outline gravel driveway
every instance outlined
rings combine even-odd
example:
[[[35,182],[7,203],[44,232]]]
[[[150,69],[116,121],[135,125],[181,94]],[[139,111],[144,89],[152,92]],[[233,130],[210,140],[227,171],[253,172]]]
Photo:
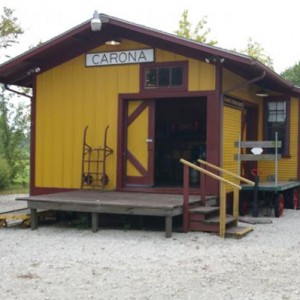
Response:
[[[93,234],[91,230],[55,225],[45,225],[34,231],[18,227],[0,228],[0,268],[1,272],[0,289],[1,299],[54,299],[217,299],[300,299],[300,211],[286,210],[283,217],[278,219],[272,218],[272,224],[261,224],[255,225],[254,231],[242,239],[222,239],[217,236],[204,233],[174,233],[172,238],[166,239],[163,232],[141,231],[129,231],[106,229]]]

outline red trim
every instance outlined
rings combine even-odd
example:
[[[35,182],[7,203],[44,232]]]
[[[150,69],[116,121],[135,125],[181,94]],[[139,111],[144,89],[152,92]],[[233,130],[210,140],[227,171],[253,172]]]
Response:
[[[285,137],[285,148],[283,153],[282,151],[282,157],[288,158],[291,157],[290,154],[290,132],[291,120],[290,115],[291,117],[290,106],[290,99],[283,95],[284,96],[271,96],[266,99],[264,99],[263,106],[263,117],[264,115],[263,124],[263,134],[264,140],[268,140],[267,133],[267,124],[266,126],[267,120],[267,114],[268,110],[267,106],[268,102],[275,101],[286,101],[286,116]]]
[[[79,189],[73,189],[61,188],[57,188],[51,187],[53,188],[47,187],[34,187],[31,192],[30,195],[33,196],[38,195],[51,194],[56,193],[67,192],[77,190]]]
[[[223,111],[223,99],[221,91],[222,91],[222,71],[220,66],[216,67],[216,92],[208,95],[207,100],[207,155],[206,160],[214,165],[221,166],[222,147]],[[218,182],[214,179],[210,177],[207,177],[206,182],[206,194],[218,194],[219,189]]]
[[[134,94],[119,94],[119,98],[121,101],[130,100],[140,100],[142,99],[147,100],[156,99],[154,100],[165,98],[163,99],[172,98],[186,98],[201,97],[205,97],[215,95],[215,91],[213,90],[201,91],[192,91],[178,92],[174,91],[174,92],[171,91],[167,93],[163,93],[159,91],[155,92],[154,89],[151,94],[142,92]]]
[[[147,103],[146,102],[142,102],[132,113],[129,117],[128,115],[127,126],[129,126],[144,110],[144,109],[148,107]]]
[[[300,158],[299,160],[300,156],[300,103],[298,100],[298,115],[297,113],[298,119],[298,135],[297,133],[298,137],[298,162],[297,175],[298,181],[300,178]],[[298,202],[300,206],[300,201],[298,201]],[[300,196],[299,193],[298,195]]]
[[[31,132],[30,139],[30,195],[33,195],[35,186],[36,164],[35,166],[36,148],[36,81],[35,79],[33,86],[33,95],[31,99],[31,121],[30,128]]]
[[[155,112],[153,102],[151,99],[145,100],[138,106],[130,116],[128,116],[128,105],[129,101],[135,101],[129,98],[126,102],[124,109],[126,108],[126,113],[123,114],[124,119],[121,123],[125,126],[121,129],[123,133],[123,142],[122,140],[123,149],[121,150],[124,154],[122,158],[123,160],[123,166],[121,167],[124,171],[124,178],[122,185],[123,186],[127,184],[141,184],[149,186],[153,186],[153,169],[152,165],[154,161],[154,149],[153,142],[147,144],[148,146],[147,150],[148,154],[147,168],[145,169],[131,152],[127,149],[127,133],[128,127],[144,110],[147,106],[149,108],[148,115],[148,129],[147,138],[154,140],[154,114]],[[141,176],[130,176],[126,175],[126,162],[127,160],[131,162],[134,167],[140,172]]]
[[[125,123],[125,117],[127,114],[127,105],[125,105],[125,101],[119,94],[118,105],[118,122],[117,129],[118,127],[117,136],[117,151],[116,156],[117,160],[116,181],[116,187],[119,191],[124,184],[123,179],[125,175],[125,167],[124,163],[125,157],[125,140],[127,140],[127,138],[124,134],[124,130],[123,128],[128,125],[126,124]]]
[[[127,158],[132,164],[141,174],[142,176],[146,176],[148,172],[140,163],[132,153],[127,149]]]
[[[125,178],[125,157],[126,153],[125,153],[127,137],[125,128],[127,128],[127,117],[128,113],[126,104],[128,100],[157,100],[161,99],[174,98],[184,98],[203,97],[207,97],[207,108],[210,103],[211,99],[215,99],[215,92],[210,90],[208,91],[178,92],[171,92],[166,94],[161,92],[149,94],[144,92],[135,94],[119,94],[118,107],[118,130],[117,137],[118,135],[117,146],[117,172],[116,170],[117,178],[116,189],[121,190],[128,189],[124,186],[126,185]],[[149,123],[150,127],[154,129],[155,115],[155,105],[154,101],[148,107],[154,111],[148,115],[150,116]],[[149,138],[154,138],[154,132],[149,132]],[[207,135],[209,139],[214,140],[214,135],[210,136]],[[154,143],[149,143],[149,147],[153,147],[154,152]],[[210,122],[207,121],[208,126],[211,122],[214,128],[214,126],[214,120]],[[213,116],[216,114],[213,111],[211,114]],[[215,129],[210,131],[214,134]],[[153,173],[153,169],[149,171]],[[211,155],[209,153],[208,157]],[[153,161],[152,164],[153,167]]]
[[[183,91],[187,91],[188,89],[188,62],[186,61],[172,61],[174,62],[153,63],[146,64],[142,64],[140,67],[140,91],[142,91],[146,93],[160,92],[169,93],[170,91],[174,92]],[[182,85],[178,87],[168,87],[166,88],[162,87],[158,87],[148,88],[144,86],[145,80],[145,70],[150,68],[154,68],[169,67],[167,68],[177,67],[177,66],[183,68],[183,72]]]

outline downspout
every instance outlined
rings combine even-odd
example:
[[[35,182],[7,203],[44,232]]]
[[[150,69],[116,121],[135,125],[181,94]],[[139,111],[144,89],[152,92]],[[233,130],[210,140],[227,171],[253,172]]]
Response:
[[[267,72],[263,71],[262,74],[250,80],[246,81],[228,89],[221,93],[221,102],[224,106],[224,96],[231,92],[250,85],[265,78]],[[238,170],[240,170],[240,157],[238,159]],[[241,138],[241,134],[240,132],[239,142],[240,144]],[[223,132],[222,133],[221,131],[221,136],[223,136]],[[221,130],[223,131],[223,126],[222,128]],[[222,154],[223,156],[223,151]],[[221,143],[223,143],[222,141]],[[239,155],[240,156],[240,152]],[[239,173],[238,175],[240,175]]]
[[[7,84],[4,84],[5,91],[6,90],[8,90],[9,91],[25,97],[27,97],[32,100],[32,97],[34,96],[30,95],[29,95],[25,93],[23,93],[19,91],[11,89]]]
[[[264,70],[263,73],[261,75],[250,80],[239,84],[231,88],[226,90],[222,93],[222,97],[227,94],[233,91],[249,85],[263,79],[265,77],[266,73]]]

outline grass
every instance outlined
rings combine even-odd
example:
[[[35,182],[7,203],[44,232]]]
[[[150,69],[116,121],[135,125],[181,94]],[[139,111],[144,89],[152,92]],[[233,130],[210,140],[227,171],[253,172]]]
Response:
[[[28,194],[29,192],[29,184],[25,182],[14,182],[7,188],[3,190],[0,190],[0,195],[18,194]]]

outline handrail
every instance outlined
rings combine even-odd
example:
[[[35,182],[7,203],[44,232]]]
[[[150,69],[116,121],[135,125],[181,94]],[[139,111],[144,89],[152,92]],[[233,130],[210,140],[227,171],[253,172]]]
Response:
[[[199,159],[198,158],[198,162],[200,162],[200,163],[208,166],[213,169],[220,171],[229,175],[233,177],[251,185],[254,186],[255,184],[254,182],[243,177],[227,170],[216,166],[203,160]]]
[[[233,215],[237,223],[239,212],[239,190],[242,190],[241,186],[211,172],[205,169],[195,165],[184,159],[180,159],[180,163],[184,164],[184,205],[183,220],[184,218],[183,227],[183,231],[186,232],[188,231],[188,221],[189,197],[188,188],[189,190],[188,175],[188,166],[211,177],[219,181],[220,183],[220,194],[219,198],[220,206],[220,220],[219,235],[224,238],[226,231],[226,193],[225,184],[231,185],[234,189],[234,200],[233,198],[234,204]],[[227,174],[232,173],[225,170]],[[220,167],[218,167],[212,165],[216,169]]]
[[[190,167],[214,178],[225,183],[229,184],[238,189],[242,189],[241,186],[234,183],[228,180],[209,171],[208,171],[205,169],[195,165],[184,159],[180,159],[180,162]]]

